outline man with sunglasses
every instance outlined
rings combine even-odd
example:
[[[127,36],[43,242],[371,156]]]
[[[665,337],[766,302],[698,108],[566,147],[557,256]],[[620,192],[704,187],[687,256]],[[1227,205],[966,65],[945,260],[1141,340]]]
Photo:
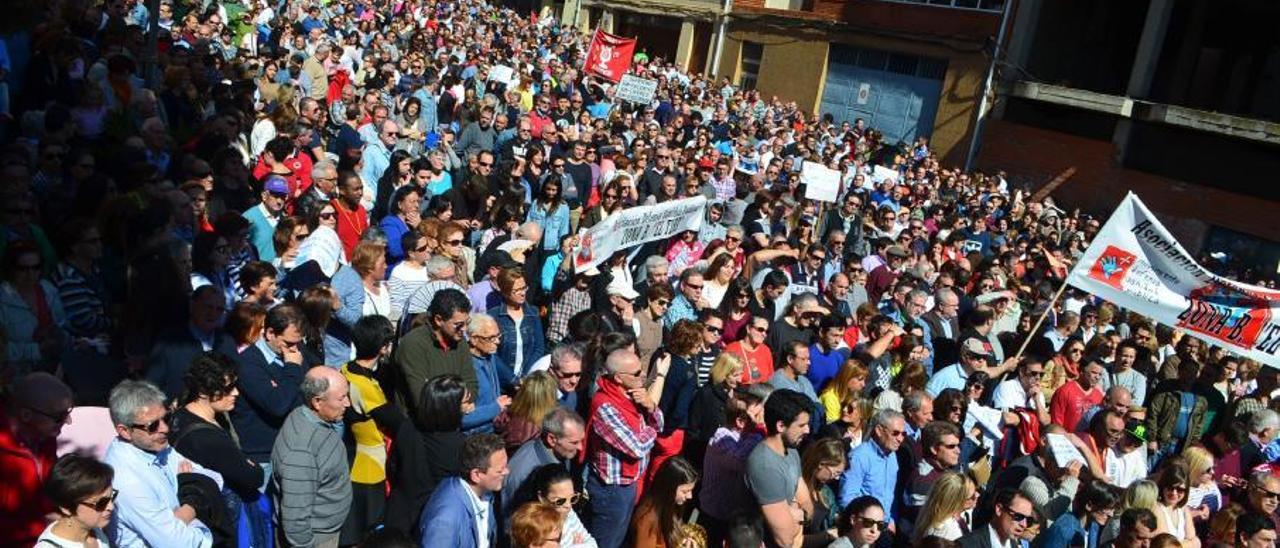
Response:
[[[119,491],[112,526],[112,544],[116,546],[168,546],[209,547],[213,541],[210,529],[196,517],[196,508],[180,502],[178,494],[179,474],[195,472],[216,476],[178,453],[168,443],[169,428],[165,394],[148,381],[124,380],[111,391],[109,409],[116,436],[108,447],[104,461],[114,469],[113,487]]]
[[[399,379],[398,400],[403,409],[412,410],[417,408],[422,386],[432,377],[448,374],[458,375],[464,382],[471,394],[479,394],[477,373],[472,361],[469,345],[464,336],[466,326],[469,320],[471,304],[464,293],[456,289],[448,288],[436,293],[427,311],[429,319],[425,324],[415,328],[403,336],[394,356],[394,368]]]
[[[11,385],[8,405],[0,416],[0,468],[4,470],[6,481],[0,483],[0,546],[32,546],[47,523],[45,516],[55,511],[53,505],[40,492],[56,459],[56,438],[70,417],[74,394],[64,383],[48,373],[38,372],[25,375]]]
[[[1021,546],[1022,537],[1026,529],[1037,521],[1035,509],[1031,500],[1017,490],[1007,489],[997,493],[995,497],[994,513],[987,527],[977,527],[970,533],[961,537],[958,542],[961,548],[1016,548]]]
[[[1270,517],[1280,528],[1280,517],[1276,513],[1280,505],[1280,478],[1271,472],[1260,471],[1255,473],[1249,478],[1246,496],[1242,504],[1250,511],[1258,512]]]
[[[992,398],[993,407],[1001,411],[1010,411],[1020,408],[1030,409],[1036,414],[1042,424],[1048,424],[1051,420],[1047,403],[1041,382],[1045,371],[1045,367],[1043,359],[1037,356],[1028,354],[1022,357],[1016,376],[1000,383],[996,387]]]
[[[249,223],[249,240],[257,251],[258,259],[270,262],[276,258],[274,243],[274,233],[276,225],[283,214],[286,203],[290,197],[289,185],[285,178],[275,175],[268,175],[263,184],[263,189],[260,195],[260,203],[244,212],[243,216]]]

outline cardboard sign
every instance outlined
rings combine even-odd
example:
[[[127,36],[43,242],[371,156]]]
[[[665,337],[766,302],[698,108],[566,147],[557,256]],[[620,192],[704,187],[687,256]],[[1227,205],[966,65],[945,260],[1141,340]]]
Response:
[[[839,199],[840,185],[840,173],[835,170],[828,168],[817,162],[804,162],[801,173],[801,181],[806,185],[805,198],[827,202],[835,202]]]
[[[657,81],[643,78],[632,74],[625,74],[615,89],[615,96],[617,99],[639,104],[649,104],[653,101],[656,91]]]

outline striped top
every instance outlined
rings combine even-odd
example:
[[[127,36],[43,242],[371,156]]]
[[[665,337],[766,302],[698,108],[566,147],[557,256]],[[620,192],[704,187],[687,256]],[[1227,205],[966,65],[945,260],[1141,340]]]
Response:
[[[281,530],[289,545],[310,547],[315,533],[336,533],[341,529],[353,499],[352,486],[346,451],[342,438],[343,425],[324,422],[310,407],[300,406],[290,413],[281,428],[272,450],[273,484]]]
[[[112,328],[112,319],[107,310],[109,299],[100,274],[96,268],[87,274],[69,263],[63,262],[58,264],[53,279],[54,284],[59,293],[67,319],[67,329],[72,335],[91,338],[100,335],[108,334]]]

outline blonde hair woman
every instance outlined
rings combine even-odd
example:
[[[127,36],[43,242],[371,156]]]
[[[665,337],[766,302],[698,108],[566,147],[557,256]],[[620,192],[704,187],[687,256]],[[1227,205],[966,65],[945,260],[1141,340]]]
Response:
[[[947,472],[938,479],[931,489],[920,512],[913,534],[913,543],[928,537],[937,537],[952,541],[958,540],[963,534],[957,517],[964,511],[972,490],[976,489],[963,475],[955,472]]]
[[[708,382],[696,391],[690,404],[685,432],[686,455],[694,462],[701,462],[705,454],[707,444],[718,429],[725,425],[728,402],[735,397],[735,391],[740,384],[744,363],[740,356],[723,352],[716,359],[710,368]]]
[[[521,444],[539,435],[543,418],[558,405],[558,382],[548,371],[538,371],[524,377],[513,401],[494,421],[495,431],[504,438],[508,452],[514,452]]]
[[[868,368],[859,360],[855,358],[849,358],[842,366],[833,379],[829,381],[818,398],[825,411],[827,423],[841,419],[842,403],[857,397],[865,386],[868,378]]]
[[[1222,508],[1223,496],[1214,478],[1214,457],[1207,449],[1197,446],[1191,446],[1184,450],[1181,456],[1188,463],[1190,488],[1187,505],[1191,512],[1193,517],[1197,522],[1209,520],[1212,514]]]
[[[1119,516],[1129,509],[1143,509],[1155,512],[1155,507],[1159,494],[1159,489],[1154,481],[1145,479],[1134,482],[1126,489],[1121,499],[1119,508],[1115,510],[1114,515]],[[1111,541],[1115,540],[1119,531],[1119,519],[1111,519],[1099,536],[1099,545],[1106,545]]]

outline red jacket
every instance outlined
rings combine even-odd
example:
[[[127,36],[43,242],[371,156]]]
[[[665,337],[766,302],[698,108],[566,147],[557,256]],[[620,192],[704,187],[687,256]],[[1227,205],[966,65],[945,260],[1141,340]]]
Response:
[[[33,450],[24,445],[8,428],[9,421],[4,412],[0,412],[0,447],[0,546],[32,546],[47,525],[46,515],[55,511],[53,504],[43,495],[42,488],[56,459],[56,440],[50,440],[44,445]]]

